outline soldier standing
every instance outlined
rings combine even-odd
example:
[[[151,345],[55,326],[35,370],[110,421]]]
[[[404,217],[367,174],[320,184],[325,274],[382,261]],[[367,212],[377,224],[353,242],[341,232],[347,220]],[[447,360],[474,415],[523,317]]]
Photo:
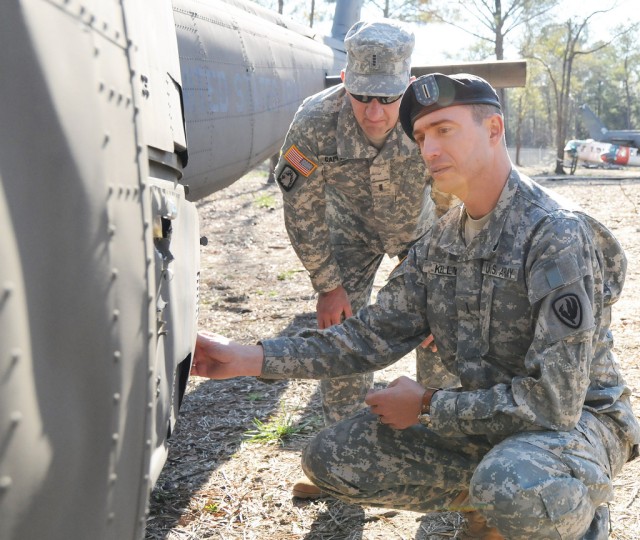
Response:
[[[410,82],[410,59],[414,45],[414,35],[392,21],[357,22],[346,35],[347,64],[341,75],[343,83],[308,98],[299,109],[289,129],[275,174],[283,195],[285,224],[294,250],[309,273],[312,285],[317,292],[317,325],[323,329],[339,323],[369,303],[375,275],[385,254],[391,257],[405,255],[412,243],[426,232],[437,216],[448,210],[453,198],[434,193],[418,150],[402,130],[398,121],[399,100]],[[327,425],[350,416],[364,405],[364,399],[373,382],[373,372],[320,381],[324,418]],[[445,369],[436,354],[424,344],[416,353],[419,379],[441,387],[456,385],[459,380]],[[293,485],[293,496],[315,498],[322,492],[303,477]]]
[[[504,123],[497,94],[485,80],[469,75],[430,74],[415,81],[403,98],[399,116],[404,129],[416,141],[438,188],[458,196],[465,204],[448,212],[413,248],[378,295],[377,302],[337,326],[324,330],[308,330],[296,337],[265,340],[259,345],[242,345],[207,335],[199,335],[192,373],[217,378],[251,374],[269,378],[321,378],[377,370],[397,360],[431,332],[444,363],[459,374],[462,387],[453,389],[428,388],[402,376],[387,388],[367,394],[368,409],[321,431],[303,453],[303,469],[318,486],[339,498],[356,503],[425,512],[462,507],[471,516],[465,538],[501,539],[607,539],[609,519],[606,503],[613,498],[612,480],[627,461],[639,455],[640,427],[630,405],[630,394],[614,355],[610,323],[612,306],[620,297],[627,267],[624,252],[609,230],[568,202],[513,169],[504,143]]]

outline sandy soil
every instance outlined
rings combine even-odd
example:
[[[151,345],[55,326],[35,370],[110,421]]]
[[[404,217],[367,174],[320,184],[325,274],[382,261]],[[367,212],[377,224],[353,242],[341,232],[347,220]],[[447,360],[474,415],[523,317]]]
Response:
[[[461,526],[461,517],[454,513],[425,515],[344,504],[330,498],[311,503],[292,499],[290,492],[292,481],[300,475],[299,453],[311,436],[322,425],[316,382],[286,381],[268,384],[249,377],[227,381],[214,381],[191,379],[177,428],[172,438],[168,462],[153,492],[146,539],[374,540],[455,538]],[[210,242],[202,250],[200,326],[250,344],[261,338],[294,333],[298,328],[315,325],[315,297],[305,272],[291,248],[283,226],[280,195],[277,186],[266,182],[266,170],[258,170],[199,204],[202,232]],[[543,169],[526,169],[542,183],[580,202],[586,210],[612,229],[628,253],[629,271],[623,297],[614,310],[613,329],[617,353],[634,394],[634,409],[640,415],[640,310],[640,175],[632,171],[578,170],[576,177],[557,178],[545,174]],[[615,479],[615,499],[611,505],[612,529],[610,538],[618,540],[640,540],[640,460],[634,461]],[[295,433],[281,442],[256,443],[249,441],[255,418],[267,426],[287,426]],[[384,385],[402,374],[414,374],[414,359],[410,355],[393,366],[376,374],[376,385]],[[386,259],[375,281],[379,289],[394,262]]]

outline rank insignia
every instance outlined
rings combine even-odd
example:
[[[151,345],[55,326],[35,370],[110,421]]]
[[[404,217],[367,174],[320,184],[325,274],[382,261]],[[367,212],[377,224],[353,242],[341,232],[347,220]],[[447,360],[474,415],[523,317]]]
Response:
[[[284,166],[282,170],[277,179],[278,182],[283,189],[288,192],[293,187],[295,183],[298,178],[298,173],[292,168],[288,166]]]
[[[309,177],[314,171],[318,165],[309,159],[293,144],[285,153],[283,157],[289,163],[301,174],[306,177]]]
[[[566,294],[559,297],[553,301],[552,308],[554,312],[560,321],[571,328],[576,329],[580,327],[582,322],[582,308],[580,300],[576,294]]]

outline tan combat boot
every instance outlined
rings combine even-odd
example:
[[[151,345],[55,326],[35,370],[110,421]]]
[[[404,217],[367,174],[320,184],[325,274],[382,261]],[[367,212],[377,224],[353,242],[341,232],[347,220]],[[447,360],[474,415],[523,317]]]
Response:
[[[466,520],[464,531],[455,538],[463,540],[505,540],[504,536],[501,535],[497,528],[488,526],[487,521],[477,510],[473,510],[469,502],[469,495],[467,489],[458,495],[452,502],[450,506],[450,510],[460,512]]]
[[[293,497],[304,499],[313,500],[328,496],[324,492],[305,476],[297,479],[293,486],[292,491]]]

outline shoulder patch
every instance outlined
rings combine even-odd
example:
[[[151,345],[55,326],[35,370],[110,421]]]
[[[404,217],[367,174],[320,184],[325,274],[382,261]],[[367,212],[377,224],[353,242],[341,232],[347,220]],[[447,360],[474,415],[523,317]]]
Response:
[[[308,158],[293,144],[284,154],[283,156],[287,162],[291,164],[293,168],[306,177],[310,176],[314,172],[318,165]]]
[[[571,328],[576,329],[580,327],[582,323],[583,313],[581,302],[578,296],[575,294],[569,293],[571,294],[564,294],[553,301],[552,308],[557,317],[562,323]]]
[[[292,168],[287,165],[285,165],[277,178],[277,180],[281,187],[287,192],[291,190],[295,183],[298,178],[298,173]]]

